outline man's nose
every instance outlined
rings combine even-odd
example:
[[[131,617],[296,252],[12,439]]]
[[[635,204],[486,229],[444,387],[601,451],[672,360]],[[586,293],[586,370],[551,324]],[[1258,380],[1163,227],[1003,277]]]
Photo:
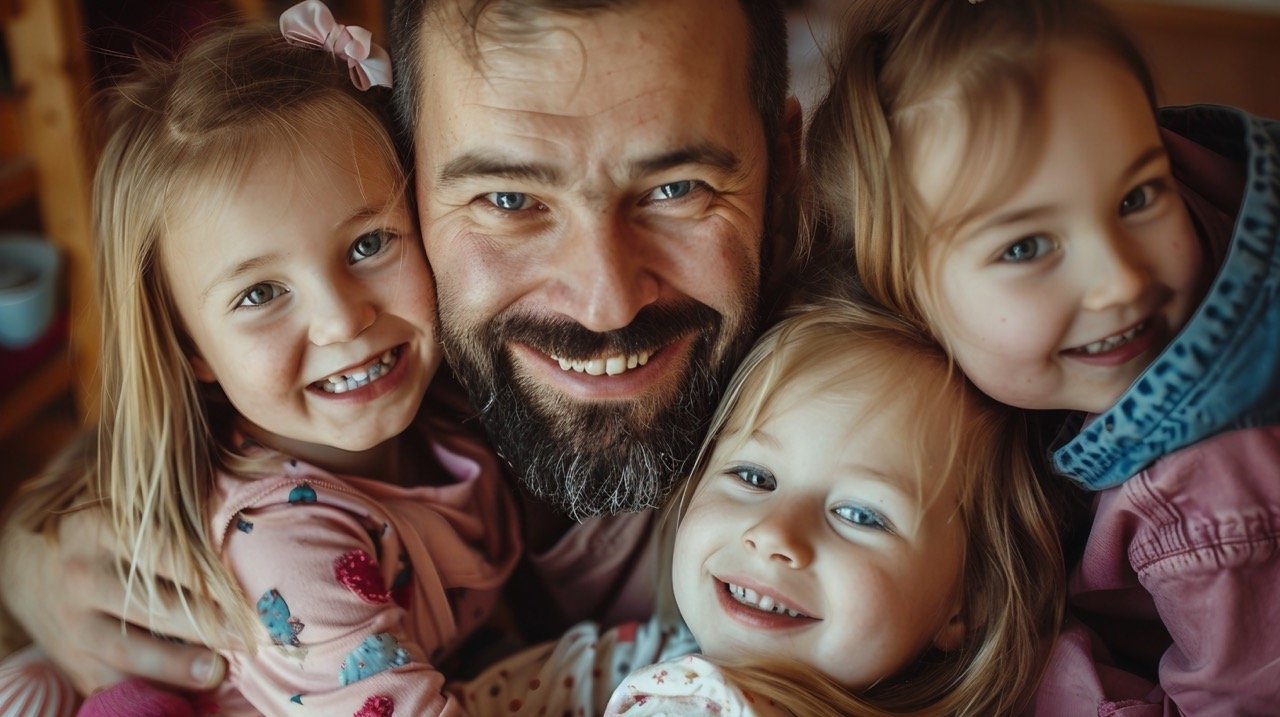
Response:
[[[813,523],[812,517],[802,513],[794,507],[769,511],[743,533],[743,544],[747,551],[769,561],[778,561],[793,569],[803,569],[812,563],[814,550],[807,531]]]
[[[1138,244],[1121,229],[1117,227],[1098,233],[1096,242],[1092,242],[1095,248],[1085,269],[1090,281],[1084,299],[1084,308],[1096,311],[1135,303],[1147,292],[1153,279],[1149,259]]]
[[[377,306],[367,287],[359,282],[333,278],[326,285],[313,289],[310,304],[312,312],[309,336],[312,344],[319,346],[348,342],[354,339],[375,322],[378,314]]]
[[[559,256],[555,257],[555,282],[552,290],[553,310],[571,318],[585,328],[595,332],[611,331],[627,327],[640,311],[659,300],[660,283],[644,233],[629,225],[628,220],[617,212],[603,212],[574,223],[558,247]]]

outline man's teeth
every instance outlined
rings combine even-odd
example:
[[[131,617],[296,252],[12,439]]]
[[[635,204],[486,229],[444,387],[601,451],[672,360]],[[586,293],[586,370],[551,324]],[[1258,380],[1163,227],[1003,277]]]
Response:
[[[1093,355],[1108,352],[1132,340],[1145,328],[1145,322],[1123,333],[1110,337],[1085,345],[1080,349],[1086,354]]]
[[[333,375],[319,381],[315,385],[322,391],[333,394],[341,394],[369,384],[375,382],[390,372],[397,360],[396,352],[389,350],[380,357],[369,364],[350,373]]]
[[[604,358],[598,358],[584,361],[564,359],[551,354],[552,359],[558,362],[563,371],[569,370],[594,376],[607,375],[614,376],[646,364],[651,354],[647,350],[637,353],[625,355],[620,354]]]
[[[761,596],[753,590],[738,586],[731,583],[726,583],[730,595],[738,602],[758,609],[762,611],[786,615],[794,618],[803,616],[802,614],[774,601],[770,596]]]

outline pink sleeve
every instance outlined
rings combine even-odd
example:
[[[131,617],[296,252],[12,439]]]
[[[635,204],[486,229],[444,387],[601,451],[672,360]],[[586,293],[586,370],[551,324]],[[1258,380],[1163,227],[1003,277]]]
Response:
[[[1139,680],[1108,666],[1094,644],[1060,645],[1040,693],[1069,682],[1094,695],[1098,715],[1123,714],[1106,705],[1122,706],[1138,714],[1236,715],[1273,713],[1280,702],[1280,601],[1275,598],[1280,582],[1280,427],[1230,431],[1169,455],[1119,487],[1099,494],[1095,521],[1084,556],[1071,581],[1072,604],[1105,618],[1100,636],[1110,648],[1158,664],[1158,683],[1145,695]],[[1168,636],[1157,641],[1140,630],[1152,618],[1160,620]],[[1158,651],[1149,659],[1137,651],[1144,646]],[[1041,715],[1073,714],[1063,710],[1037,711]]]
[[[289,502],[271,504],[240,512],[223,543],[223,559],[235,574],[250,601],[257,609],[263,638],[255,654],[240,652],[229,655],[231,682],[263,714],[295,714],[299,703],[315,714],[375,716],[395,714],[434,715],[444,710],[443,677],[427,660],[437,645],[416,644],[406,628],[406,613],[389,595],[367,519],[331,504]]]
[[[1106,648],[1092,631],[1073,619],[1068,619],[1054,646],[1043,677],[1025,714],[1037,717],[1163,717],[1180,713],[1163,699],[1163,693],[1153,684],[1114,666]]]
[[[1152,595],[1157,611],[1174,642],[1159,661],[1159,684],[1183,713],[1198,715],[1273,714],[1280,702],[1280,564],[1280,427],[1227,432],[1175,454],[1159,468],[1168,500],[1157,503],[1162,510],[1176,512],[1179,535],[1174,539],[1158,533],[1164,526],[1155,522],[1137,539],[1180,547],[1153,555],[1135,544],[1129,551],[1141,583]]]

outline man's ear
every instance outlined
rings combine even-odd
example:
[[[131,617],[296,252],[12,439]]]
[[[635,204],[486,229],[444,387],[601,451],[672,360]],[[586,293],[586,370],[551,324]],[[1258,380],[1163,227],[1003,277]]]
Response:
[[[950,652],[960,648],[965,636],[965,625],[958,606],[956,610],[951,616],[946,623],[934,637],[933,643],[936,648],[944,652]]]
[[[187,359],[192,369],[194,376],[199,382],[213,384],[218,382],[215,374],[212,369],[204,359],[192,352],[187,354]]]

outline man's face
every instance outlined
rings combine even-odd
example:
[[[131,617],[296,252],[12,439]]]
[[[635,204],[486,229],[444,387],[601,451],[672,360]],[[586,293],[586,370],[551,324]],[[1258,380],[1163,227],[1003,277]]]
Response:
[[[496,446],[531,490],[577,518],[658,504],[699,441],[719,394],[718,379],[737,362],[754,334],[768,167],[766,140],[748,89],[748,29],[737,0],[653,0],[582,15],[544,14],[520,35],[477,32],[428,16],[415,153],[419,209],[427,254],[436,275],[445,354],[467,388]]]

